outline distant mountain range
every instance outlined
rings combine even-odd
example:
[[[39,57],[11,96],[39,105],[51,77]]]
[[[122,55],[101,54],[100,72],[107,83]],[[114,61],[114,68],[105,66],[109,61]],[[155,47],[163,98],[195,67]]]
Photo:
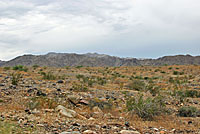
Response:
[[[151,66],[170,65],[200,65],[200,56],[182,55],[170,56],[166,56],[156,59],[146,59],[126,58],[122,58],[114,56],[104,55],[106,54],[89,53],[85,54],[65,53],[49,53],[45,55],[25,55],[17,57],[9,61],[0,61],[0,66],[13,66],[20,65],[31,66],[35,65],[44,66],[61,67],[68,66],[140,66],[144,65]]]

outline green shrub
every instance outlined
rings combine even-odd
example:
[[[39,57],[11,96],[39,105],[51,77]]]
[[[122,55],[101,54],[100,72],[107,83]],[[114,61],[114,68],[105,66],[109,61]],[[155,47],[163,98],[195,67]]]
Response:
[[[81,64],[80,66],[76,66],[77,69],[79,69],[83,67]]]
[[[42,72],[39,74],[43,75],[43,79],[48,80],[55,80],[56,78],[56,77],[52,72],[44,73],[46,72]]]
[[[11,83],[14,85],[18,85],[18,83],[20,80],[22,76],[20,73],[12,73],[11,76]]]
[[[4,69],[5,71],[10,70],[10,67],[4,67]]]
[[[198,113],[198,111],[196,107],[189,106],[185,107],[186,106],[182,107],[178,110],[179,114],[179,116],[184,117],[196,117]]]
[[[113,105],[111,101],[103,101],[97,98],[93,98],[95,99],[89,101],[89,106],[91,110],[92,108],[97,106],[98,107],[102,110],[108,110],[112,109]]]
[[[167,68],[170,70],[173,68],[171,67]]]
[[[134,90],[140,91],[145,89],[145,83],[143,81],[139,80],[133,80],[128,86],[129,89]]]
[[[41,96],[39,97],[35,97],[31,98],[31,99],[27,104],[28,108],[32,110],[37,109],[48,109],[46,108],[50,109],[54,109],[58,104],[57,105],[57,100],[48,98],[46,97]]]
[[[194,90],[186,90],[185,92],[185,96],[188,97],[195,98],[196,97],[200,97],[200,93],[198,91]]]
[[[185,93],[184,91],[180,90],[173,90],[172,94],[171,92],[171,96],[172,96],[178,99],[180,102],[184,102],[185,98],[186,98]]]
[[[86,87],[84,84],[81,84],[73,83],[71,90],[75,91],[84,92],[88,91],[87,85]]]
[[[160,115],[160,114],[165,112],[166,111],[165,109],[165,105],[162,97],[160,96],[153,98],[153,99],[149,97],[150,98],[144,99],[142,95],[139,98],[135,99],[136,98],[131,98],[127,101],[126,106],[128,110],[128,111],[132,111],[134,112],[140,117],[146,120],[152,120],[154,116]]]
[[[35,128],[31,128],[30,126],[22,127],[24,128],[20,127],[20,126],[19,124],[9,121],[0,121],[0,134],[21,134],[25,132],[26,131],[30,131],[28,132],[33,133],[34,130],[35,132]]]
[[[174,71],[173,74],[174,75],[178,75],[180,73],[178,71]]]
[[[160,87],[156,86],[153,84],[149,84],[146,89],[146,91],[148,91],[153,95],[151,96],[155,96],[159,94],[160,92]]]
[[[18,66],[14,66],[13,69],[14,70],[22,71],[27,72],[28,70],[28,68],[22,65],[16,65]]]
[[[31,66],[35,69],[39,67],[39,65],[34,64],[36,65]]]

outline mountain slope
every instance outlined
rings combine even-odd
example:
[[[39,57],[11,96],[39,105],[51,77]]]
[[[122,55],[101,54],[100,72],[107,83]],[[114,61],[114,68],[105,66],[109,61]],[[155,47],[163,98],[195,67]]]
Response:
[[[0,66],[13,66],[20,65],[31,66],[36,64],[40,66],[65,67],[63,66],[81,66],[79,65],[86,66],[134,66],[147,65],[151,65],[155,66],[167,64],[168,65],[173,65],[177,64],[181,65],[194,64],[200,65],[200,56],[192,57],[194,56],[187,55],[167,56],[161,58],[155,59],[147,59],[141,60],[134,58],[123,58],[112,56],[101,54],[93,53],[81,54],[77,54],[71,53],[73,54],[65,53],[49,53],[45,55],[26,55],[20,56],[16,58],[6,62],[0,62]]]

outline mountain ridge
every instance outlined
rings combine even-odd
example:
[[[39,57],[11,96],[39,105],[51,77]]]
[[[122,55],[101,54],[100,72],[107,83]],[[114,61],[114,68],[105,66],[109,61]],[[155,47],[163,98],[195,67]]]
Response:
[[[36,55],[28,54],[21,56],[19,56],[11,60],[7,61],[0,61],[0,66],[13,66],[20,65],[31,66],[35,65],[44,66],[61,67],[68,66],[141,66],[145,65],[149,66],[153,66],[166,65],[164,64],[171,65],[177,65],[175,64],[182,65],[200,65],[200,56],[182,55],[166,56],[155,59],[147,59],[127,58],[123,58],[115,56],[105,55],[107,54],[89,53],[84,54],[68,53],[59,53],[51,52],[44,55]]]

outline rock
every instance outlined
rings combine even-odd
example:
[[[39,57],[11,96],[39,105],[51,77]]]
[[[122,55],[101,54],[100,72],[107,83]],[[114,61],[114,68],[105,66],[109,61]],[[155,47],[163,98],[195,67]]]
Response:
[[[90,121],[95,121],[95,119],[91,117],[87,120]]]
[[[58,92],[61,92],[61,89],[57,89]]]
[[[83,120],[87,120],[87,118],[79,114],[78,113],[76,117],[79,119]]]
[[[98,134],[94,131],[90,130],[87,130],[82,133],[83,134]]]
[[[57,83],[61,83],[60,84],[65,82],[62,80],[58,80]]]
[[[160,131],[160,134],[165,134],[165,131]]]
[[[61,115],[71,118],[73,118],[77,116],[77,113],[73,110],[68,109],[61,105],[57,106],[55,110],[60,112]]]
[[[38,90],[36,95],[39,96],[46,96],[46,94],[39,90],[39,92]]]
[[[80,100],[79,103],[85,105],[89,105],[89,102],[85,100]]]
[[[131,130],[122,130],[121,129],[120,134],[140,134],[140,132]]]
[[[192,121],[188,121],[188,125],[192,124]]]
[[[68,97],[67,95],[69,102],[70,102],[75,105],[79,103],[80,99],[80,97],[76,95],[69,95]]]
[[[125,124],[126,127],[129,127],[130,126],[129,122],[126,121]]]
[[[93,108],[93,112],[102,113],[103,113],[101,109],[100,108],[96,106],[96,107]]]
[[[81,133],[77,131],[72,131],[74,132],[63,132],[59,134],[81,134]]]

